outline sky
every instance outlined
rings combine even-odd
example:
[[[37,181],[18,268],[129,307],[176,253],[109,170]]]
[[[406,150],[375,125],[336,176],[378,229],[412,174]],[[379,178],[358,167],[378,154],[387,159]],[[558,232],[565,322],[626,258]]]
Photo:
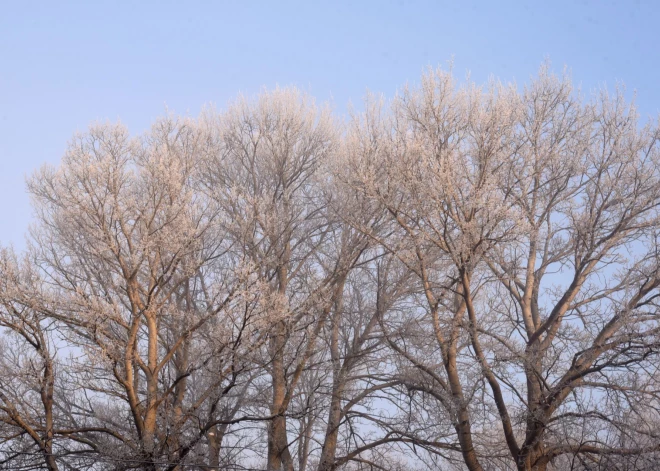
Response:
[[[122,121],[135,135],[146,131],[154,119],[167,111],[194,116],[208,103],[221,109],[240,92],[252,96],[264,88],[294,85],[314,95],[318,101],[331,101],[337,113],[346,114],[349,102],[358,107],[368,90],[390,98],[405,83],[416,84],[425,68],[452,65],[456,75],[463,78],[468,71],[477,83],[492,77],[522,85],[534,76],[546,58],[557,73],[568,67],[574,82],[586,92],[605,86],[610,89],[621,82],[636,92],[638,108],[644,117],[656,117],[660,111],[660,0],[440,1],[247,1],[98,1],[89,2],[0,0],[0,246],[23,248],[32,213],[24,179],[45,163],[57,164],[72,136],[98,121]]]

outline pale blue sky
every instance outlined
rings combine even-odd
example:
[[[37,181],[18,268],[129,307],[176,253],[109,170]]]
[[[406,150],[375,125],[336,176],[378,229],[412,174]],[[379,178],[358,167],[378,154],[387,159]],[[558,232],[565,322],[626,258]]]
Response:
[[[25,176],[45,162],[58,162],[71,135],[95,120],[121,120],[135,133],[141,133],[166,107],[175,112],[196,115],[204,104],[214,103],[220,108],[240,91],[253,95],[263,86],[298,85],[322,100],[332,99],[338,113],[345,112],[348,101],[359,104],[367,89],[390,96],[404,83],[417,81],[425,66],[445,65],[453,55],[455,72],[462,77],[467,70],[480,83],[490,75],[524,84],[547,56],[557,72],[567,64],[575,81],[586,91],[605,84],[611,89],[618,80],[637,91],[639,108],[645,116],[660,113],[660,0],[504,1],[356,1],[296,2],[281,1],[75,2],[53,1],[36,2],[0,0],[0,244],[21,246],[32,214],[24,184]]]

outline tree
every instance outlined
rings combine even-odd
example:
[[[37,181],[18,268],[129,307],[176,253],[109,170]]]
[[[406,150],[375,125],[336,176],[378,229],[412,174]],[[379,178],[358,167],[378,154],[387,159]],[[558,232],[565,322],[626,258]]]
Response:
[[[558,79],[543,69],[539,78],[519,95],[514,88],[492,83],[486,91],[469,84],[459,89],[450,74],[433,70],[424,77],[420,89],[406,89],[385,116],[373,113],[365,119],[384,128],[367,136],[381,141],[376,152],[367,152],[354,161],[348,186],[360,189],[385,207],[399,235],[379,240],[383,247],[397,255],[417,276],[426,301],[430,335],[435,335],[441,368],[392,339],[392,346],[420,372],[410,387],[433,395],[450,415],[467,469],[480,470],[499,445],[480,435],[493,432],[487,424],[495,419],[513,465],[521,470],[544,469],[560,455],[631,455],[655,448],[623,449],[599,438],[615,413],[600,413],[595,397],[606,397],[620,408],[633,412],[632,394],[656,398],[648,371],[657,360],[658,327],[655,300],[658,295],[657,237],[659,192],[658,128],[650,124],[640,129],[634,108],[627,107],[620,92],[612,98],[603,93],[587,105],[573,94],[568,79]],[[594,429],[581,429],[582,436],[567,432],[586,420]],[[640,430],[618,423],[617,428],[635,436]],[[644,434],[654,434],[654,425],[645,420]]]
[[[199,168],[197,149],[205,139],[190,123],[167,118],[157,123],[149,134],[138,140],[131,140],[121,126],[98,126],[73,141],[59,169],[43,168],[30,182],[42,226],[34,233],[33,258],[57,302],[40,308],[60,326],[69,343],[82,351],[76,375],[80,387],[91,393],[89,409],[76,412],[97,424],[98,432],[106,433],[102,441],[93,440],[92,449],[103,445],[112,456],[111,445],[122,457],[133,456],[138,462],[180,462],[214,425],[217,402],[237,384],[237,378],[244,370],[245,341],[254,347],[260,344],[259,296],[251,293],[254,277],[240,267],[240,261],[232,252],[232,241],[224,236],[218,208],[196,190]],[[97,402],[99,395],[110,400],[110,405]],[[199,389],[191,392],[191,379]]]
[[[0,253],[0,273],[2,281],[0,287],[0,326],[8,330],[9,335],[3,337],[0,349],[1,374],[0,379],[0,407],[3,422],[9,427],[6,433],[15,444],[5,452],[12,460],[32,467],[36,456],[41,458],[49,471],[59,470],[55,457],[54,438],[56,427],[56,409],[54,395],[57,365],[54,344],[52,322],[33,306],[42,301],[42,287],[38,276],[27,261],[19,261],[13,252],[3,249]],[[32,451],[36,445],[37,453]]]

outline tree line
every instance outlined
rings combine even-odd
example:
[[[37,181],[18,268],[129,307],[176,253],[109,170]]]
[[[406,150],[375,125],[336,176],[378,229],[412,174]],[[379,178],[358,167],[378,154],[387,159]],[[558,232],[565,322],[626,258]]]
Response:
[[[643,120],[621,90],[582,96],[565,76],[556,76],[545,67],[525,88],[493,81],[483,86],[456,80],[450,71],[427,70],[419,85],[405,87],[390,101],[368,96],[362,110],[343,120],[295,88],[276,89],[252,98],[240,97],[222,111],[207,108],[197,119],[168,115],[157,120],[148,132],[133,137],[122,124],[97,124],[72,139],[59,165],[42,167],[27,180],[35,215],[25,251],[0,248],[0,469],[23,470],[393,470],[651,470],[660,459],[660,272],[660,129],[656,121]]]

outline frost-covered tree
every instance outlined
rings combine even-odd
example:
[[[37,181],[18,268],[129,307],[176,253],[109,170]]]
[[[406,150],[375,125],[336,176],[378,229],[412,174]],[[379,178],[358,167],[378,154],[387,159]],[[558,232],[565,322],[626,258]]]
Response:
[[[410,389],[434,396],[454,428],[463,460],[468,469],[508,468],[544,470],[561,455],[577,456],[583,462],[598,462],[601,456],[628,456],[658,450],[657,434],[658,294],[658,222],[660,198],[660,153],[656,123],[640,127],[635,108],[626,104],[620,92],[612,96],[602,93],[587,103],[574,93],[568,80],[553,76],[543,69],[539,77],[521,92],[494,82],[485,88],[457,85],[449,72],[433,71],[424,76],[420,88],[405,89],[386,112],[373,105],[353,126],[369,146],[349,160],[346,185],[364,192],[386,209],[393,224],[392,234],[378,239],[384,248],[394,253],[416,274],[425,304],[423,316],[411,313],[387,332],[392,347],[419,373],[410,378]],[[410,338],[410,322],[420,323],[421,332]]]

